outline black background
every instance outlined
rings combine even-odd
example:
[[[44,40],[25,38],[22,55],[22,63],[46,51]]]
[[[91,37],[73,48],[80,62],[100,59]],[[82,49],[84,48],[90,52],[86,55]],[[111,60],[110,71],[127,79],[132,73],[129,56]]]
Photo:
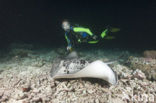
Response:
[[[105,45],[109,45],[113,47],[141,48],[150,48],[155,49],[156,47],[156,17],[156,2],[148,0],[135,2],[137,1],[118,1],[114,2],[109,0],[106,1],[104,0],[100,2],[98,1],[80,1],[76,0],[70,1],[66,0],[66,1],[61,0],[56,2],[52,0],[9,0],[11,1],[4,0],[0,0],[0,45],[5,48],[9,44],[15,42],[34,43],[38,43],[46,45],[64,45],[65,41],[64,36],[64,32],[61,27],[62,20],[67,19],[74,24],[78,24],[85,27],[89,27],[95,34],[100,34],[105,28],[108,25],[115,27],[118,27],[122,30],[119,32],[114,34],[117,38],[114,40],[106,40],[101,44]]]

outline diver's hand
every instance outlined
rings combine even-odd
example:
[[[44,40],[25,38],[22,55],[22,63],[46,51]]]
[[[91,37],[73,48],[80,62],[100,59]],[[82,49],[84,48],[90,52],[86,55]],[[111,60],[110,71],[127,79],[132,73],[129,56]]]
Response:
[[[67,46],[67,51],[72,51],[72,47],[71,46]]]
[[[93,39],[96,40],[97,38],[96,34],[95,36],[94,34]]]

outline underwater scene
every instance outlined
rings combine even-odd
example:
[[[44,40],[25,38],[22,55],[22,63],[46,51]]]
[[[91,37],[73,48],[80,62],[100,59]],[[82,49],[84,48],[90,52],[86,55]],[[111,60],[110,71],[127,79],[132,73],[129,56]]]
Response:
[[[51,0],[37,0],[31,1],[19,0],[13,1],[1,0],[0,3],[0,103],[155,103],[156,101],[156,22],[156,1],[144,1],[140,2],[134,1],[112,2],[114,1],[61,1],[55,2]]]

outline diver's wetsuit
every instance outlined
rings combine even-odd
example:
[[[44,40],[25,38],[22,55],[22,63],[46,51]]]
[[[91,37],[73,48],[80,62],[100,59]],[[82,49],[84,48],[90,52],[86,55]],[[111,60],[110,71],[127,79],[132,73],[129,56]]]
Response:
[[[71,26],[69,31],[66,31],[65,33],[65,37],[68,44],[69,45],[67,46],[72,48],[73,47],[75,43],[87,43],[94,44],[99,42],[99,40],[105,37],[108,31],[108,29],[106,29],[102,32],[100,36],[102,37],[98,37],[98,35],[96,39],[94,39],[94,37],[95,35],[91,32],[89,28],[77,27],[73,27]]]

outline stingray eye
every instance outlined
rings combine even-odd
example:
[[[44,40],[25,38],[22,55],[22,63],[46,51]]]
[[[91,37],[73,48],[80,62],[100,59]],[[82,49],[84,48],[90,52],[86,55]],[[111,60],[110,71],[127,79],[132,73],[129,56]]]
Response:
[[[81,65],[82,64],[85,64],[85,60],[80,60]]]

